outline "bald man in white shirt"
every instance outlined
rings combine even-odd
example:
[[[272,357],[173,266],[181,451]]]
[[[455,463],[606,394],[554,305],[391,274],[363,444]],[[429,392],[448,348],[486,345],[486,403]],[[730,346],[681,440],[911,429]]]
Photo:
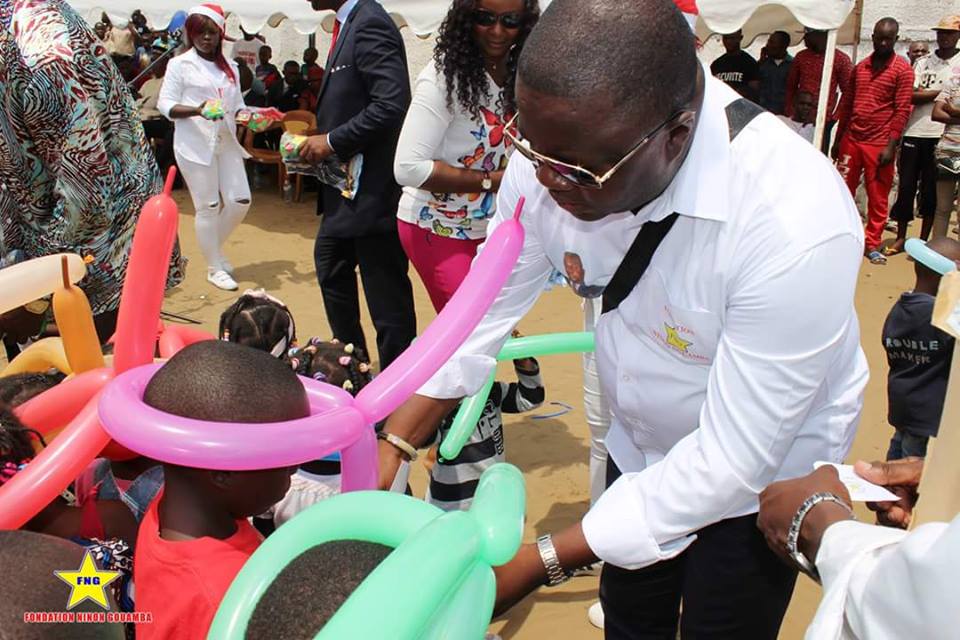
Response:
[[[494,357],[517,322],[532,307],[554,268],[564,272],[564,255],[579,255],[586,290],[603,286],[602,313],[596,325],[597,370],[614,416],[608,437],[608,488],[579,524],[523,548],[497,575],[501,608],[543,584],[561,584],[575,568],[604,559],[600,591],[608,638],[675,638],[678,627],[685,637],[775,639],[797,575],[769,550],[756,526],[759,492],[773,481],[807,474],[816,460],[841,461],[852,443],[868,373],[853,302],[864,237],[856,208],[837,171],[804,140],[705,72],[696,59],[694,37],[679,11],[667,0],[554,0],[528,39],[518,70],[516,148],[500,189],[496,227],[524,196],[525,246],[510,279],[473,335],[435,377],[389,419],[384,430],[418,447],[426,443],[439,419],[462,397],[478,391],[495,365]],[[389,487],[404,454],[387,440],[380,441],[381,485]]]

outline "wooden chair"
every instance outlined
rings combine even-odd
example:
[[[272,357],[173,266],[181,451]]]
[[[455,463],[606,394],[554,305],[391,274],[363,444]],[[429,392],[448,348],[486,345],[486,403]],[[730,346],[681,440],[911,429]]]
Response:
[[[279,151],[254,147],[254,138],[256,134],[252,131],[244,127],[242,130],[242,145],[247,152],[251,157],[251,161],[255,163],[270,166],[276,166],[278,169],[278,187],[281,198],[283,195],[283,189],[286,178],[286,171]],[[280,128],[279,122],[266,129],[268,131]]]
[[[303,110],[296,110],[286,113],[282,122],[283,132],[299,135],[312,135],[317,127],[317,122],[316,115],[311,112]],[[303,182],[303,174],[296,174],[295,191],[295,201],[300,202],[302,198]]]

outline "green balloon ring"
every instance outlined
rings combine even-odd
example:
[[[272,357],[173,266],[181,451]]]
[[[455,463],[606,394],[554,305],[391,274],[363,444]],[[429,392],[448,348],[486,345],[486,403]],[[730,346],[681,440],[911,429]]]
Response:
[[[446,513],[431,505],[403,494],[374,491],[345,493],[319,503],[300,513],[269,537],[248,560],[231,585],[221,603],[207,636],[209,640],[244,640],[247,626],[257,603],[284,567],[309,548],[335,540],[359,540],[392,546],[395,550],[370,574],[315,637],[320,640],[345,640],[357,638],[390,638],[394,640],[437,639],[445,638],[482,639],[492,617],[496,588],[492,567],[504,564],[514,557],[521,544],[525,507],[524,480],[517,467],[501,463],[489,468],[481,477],[471,510]]]
[[[508,340],[496,358],[501,361],[530,357],[593,351],[595,347],[594,333],[590,332],[571,332],[524,337]],[[466,399],[462,402],[449,431],[440,445],[439,452],[445,460],[452,460],[457,457],[475,429],[494,383],[495,372],[478,393]]]

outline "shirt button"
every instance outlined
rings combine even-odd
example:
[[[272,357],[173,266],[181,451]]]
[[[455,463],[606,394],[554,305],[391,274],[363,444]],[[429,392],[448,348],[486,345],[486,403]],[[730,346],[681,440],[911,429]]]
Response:
[[[631,379],[629,375],[625,374],[622,376],[622,380],[625,382],[629,382]]]

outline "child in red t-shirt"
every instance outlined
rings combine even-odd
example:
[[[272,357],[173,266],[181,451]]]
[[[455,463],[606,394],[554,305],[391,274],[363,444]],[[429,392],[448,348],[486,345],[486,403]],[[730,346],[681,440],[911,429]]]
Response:
[[[196,469],[164,463],[165,487],[149,508],[140,527],[134,564],[137,611],[151,614],[153,622],[137,625],[137,639],[204,639],[221,600],[236,574],[263,539],[245,519],[261,513],[285,496],[296,467],[238,472]],[[205,341],[186,348],[173,357],[153,376],[144,393],[145,404],[178,416],[210,421],[252,423],[273,423],[309,416],[309,406],[304,388],[288,365],[264,352],[223,341]]]

